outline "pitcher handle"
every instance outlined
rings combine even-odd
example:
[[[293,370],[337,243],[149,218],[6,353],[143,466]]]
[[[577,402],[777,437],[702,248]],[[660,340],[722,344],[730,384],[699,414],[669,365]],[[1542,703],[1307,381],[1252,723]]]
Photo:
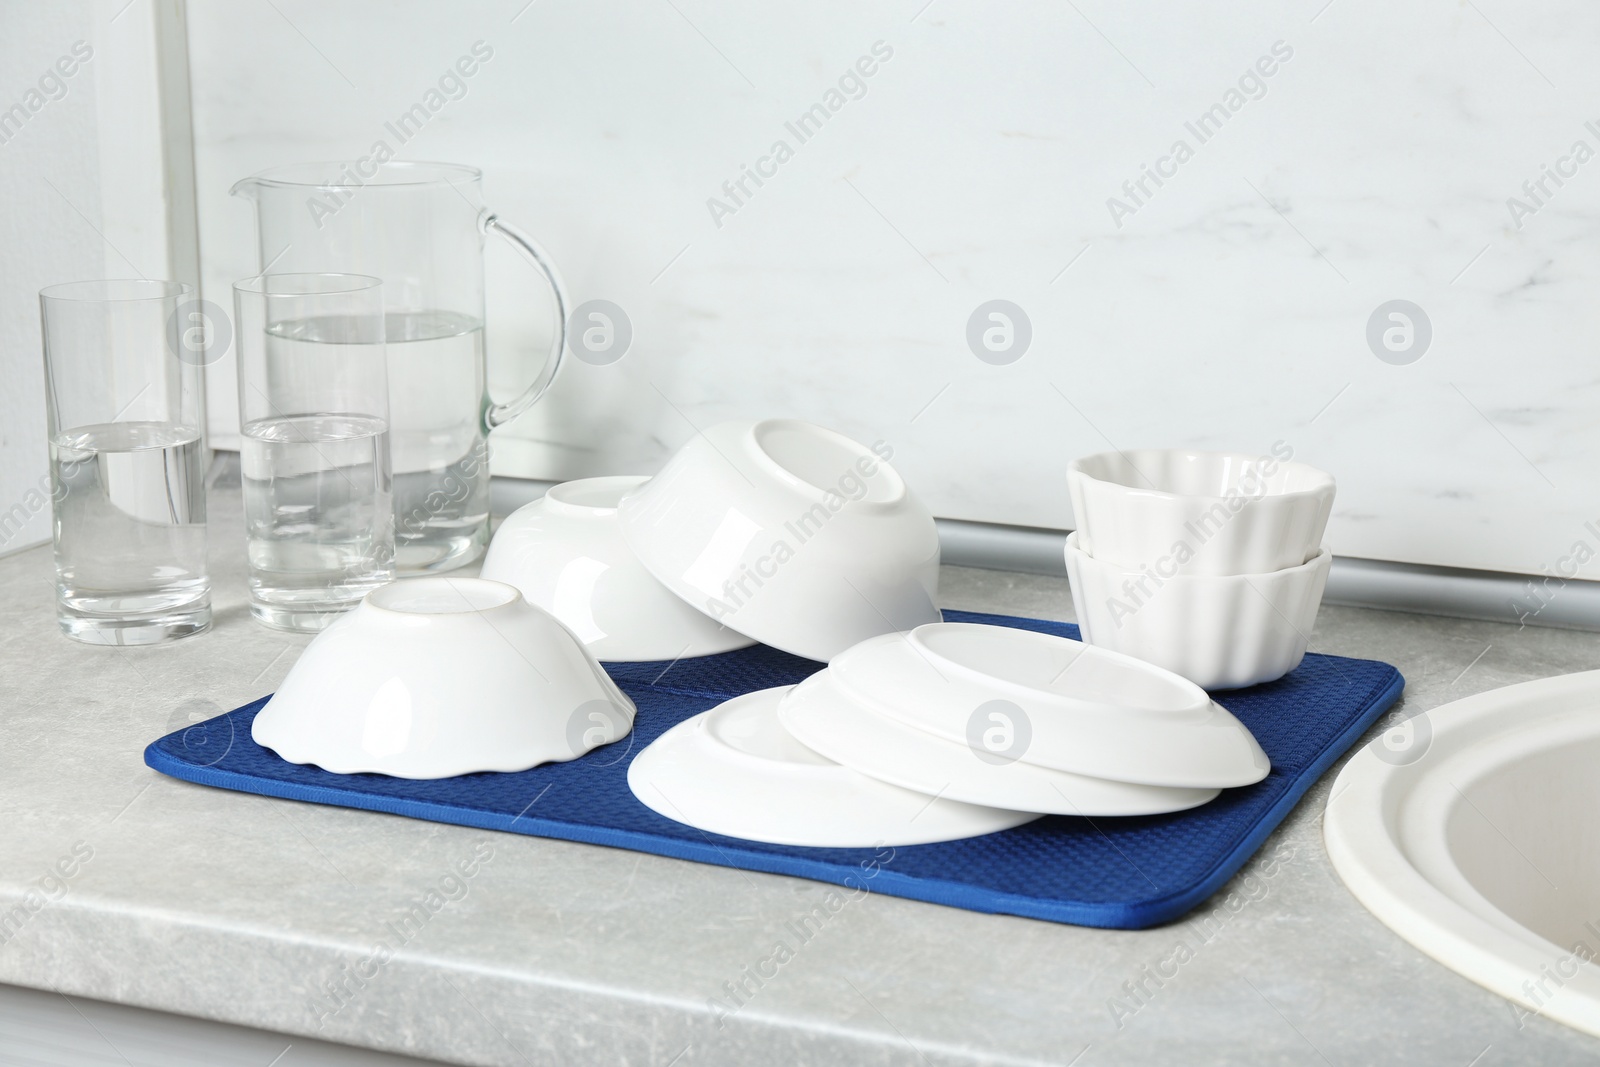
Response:
[[[505,404],[490,404],[484,414],[487,429],[493,430],[528,410],[549,388],[561,363],[567,340],[567,299],[561,278],[549,256],[526,234],[493,214],[487,214],[481,224],[485,232],[493,231],[507,241],[519,254],[539,271],[548,283],[555,298],[558,321],[552,348],[538,376],[522,394]]]

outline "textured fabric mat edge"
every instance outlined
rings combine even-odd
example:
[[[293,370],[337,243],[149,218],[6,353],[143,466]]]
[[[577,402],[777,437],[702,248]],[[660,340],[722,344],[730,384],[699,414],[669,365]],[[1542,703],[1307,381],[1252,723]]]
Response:
[[[462,826],[621,848],[725,867],[794,876],[856,889],[861,881],[849,882],[853,869],[832,860],[816,860],[743,848],[728,839],[700,842],[665,838],[651,833],[523,815],[512,817],[465,806],[371,794],[271,779],[183,761],[160,749],[163,738],[145,748],[144,763],[162,774],[201,785],[264,796],[379,812]],[[1219,855],[1201,879],[1165,896],[1120,904],[1075,901],[1033,896],[921,875],[907,875],[882,866],[871,881],[874,892],[985,913],[1013,915],[1068,924],[1117,929],[1140,929],[1176,921],[1219,890],[1251,857],[1313,786],[1403,693],[1404,679],[1391,665],[1387,684],[1374,692],[1346,729],[1291,781],[1285,791],[1232,848]],[[214,719],[253,715],[270,697],[264,697]]]

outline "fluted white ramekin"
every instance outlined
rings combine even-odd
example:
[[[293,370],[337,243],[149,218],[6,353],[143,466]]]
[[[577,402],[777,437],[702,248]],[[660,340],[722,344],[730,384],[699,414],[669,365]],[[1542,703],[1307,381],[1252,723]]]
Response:
[[[1081,550],[1098,560],[1136,569],[1147,565],[1186,575],[1238,575],[1264,573],[1298,566],[1317,556],[1335,495],[1334,477],[1314,467],[1270,456],[1177,449],[1145,449],[1089,455],[1070,463],[1068,485]]]
[[[1130,655],[1174,672],[1209,690],[1242,687],[1276,679],[1297,667],[1305,655],[1331,564],[1331,552],[1325,548],[1308,562],[1295,567],[1259,574],[1163,577],[1145,568],[1126,568],[1091,557],[1081,550],[1076,532],[1067,538],[1065,556],[1072,596],[1084,642]]]

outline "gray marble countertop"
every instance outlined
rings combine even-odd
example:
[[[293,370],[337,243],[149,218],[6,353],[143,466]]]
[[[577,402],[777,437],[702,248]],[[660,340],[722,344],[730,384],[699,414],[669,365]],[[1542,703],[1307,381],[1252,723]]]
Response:
[[[60,636],[54,627],[52,565],[47,546],[0,560],[0,910],[23,918],[0,930],[0,981],[466,1064],[1079,1064],[1564,1064],[1600,1061],[1600,1042],[1536,1017],[1520,1024],[1507,1003],[1421,955],[1366,913],[1340,884],[1322,848],[1319,822],[1333,772],[1317,785],[1234,882],[1184,922],[1140,933],[1083,929],[871,895],[850,902],[738,1011],[723,1019],[708,1004],[819,902],[827,887],[799,879],[729,870],[606,848],[502,834],[218,791],[168,779],[143,766],[142,747],[162,733],[271,692],[306,641],[259,627],[246,613],[237,491],[213,494],[214,631],[157,649],[87,648]],[[1600,636],[1326,606],[1318,619],[1315,650],[1392,661],[1409,679],[1404,708],[1416,712],[1515,681],[1600,667]],[[1069,592],[1061,579],[946,567],[940,599],[949,607],[1071,619]],[[350,977],[397,917],[475,855],[477,873],[370,979]],[[1168,965],[1181,941],[1193,950],[1179,966]]]

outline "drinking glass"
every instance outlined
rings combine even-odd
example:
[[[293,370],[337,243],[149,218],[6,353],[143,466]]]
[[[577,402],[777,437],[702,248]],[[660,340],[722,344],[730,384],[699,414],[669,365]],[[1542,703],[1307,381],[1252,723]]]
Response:
[[[178,356],[179,307],[192,293],[190,286],[163,280],[97,280],[51,285],[40,292],[51,480],[58,625],[67,636],[96,645],[143,645],[203,632],[211,622],[210,588],[206,565],[205,449],[203,443],[203,373],[199,362]]]
[[[270,627],[301,632],[319,631],[394,575],[394,530],[382,282],[370,276],[325,273],[262,275],[234,286],[241,432],[241,461],[252,615]]]

